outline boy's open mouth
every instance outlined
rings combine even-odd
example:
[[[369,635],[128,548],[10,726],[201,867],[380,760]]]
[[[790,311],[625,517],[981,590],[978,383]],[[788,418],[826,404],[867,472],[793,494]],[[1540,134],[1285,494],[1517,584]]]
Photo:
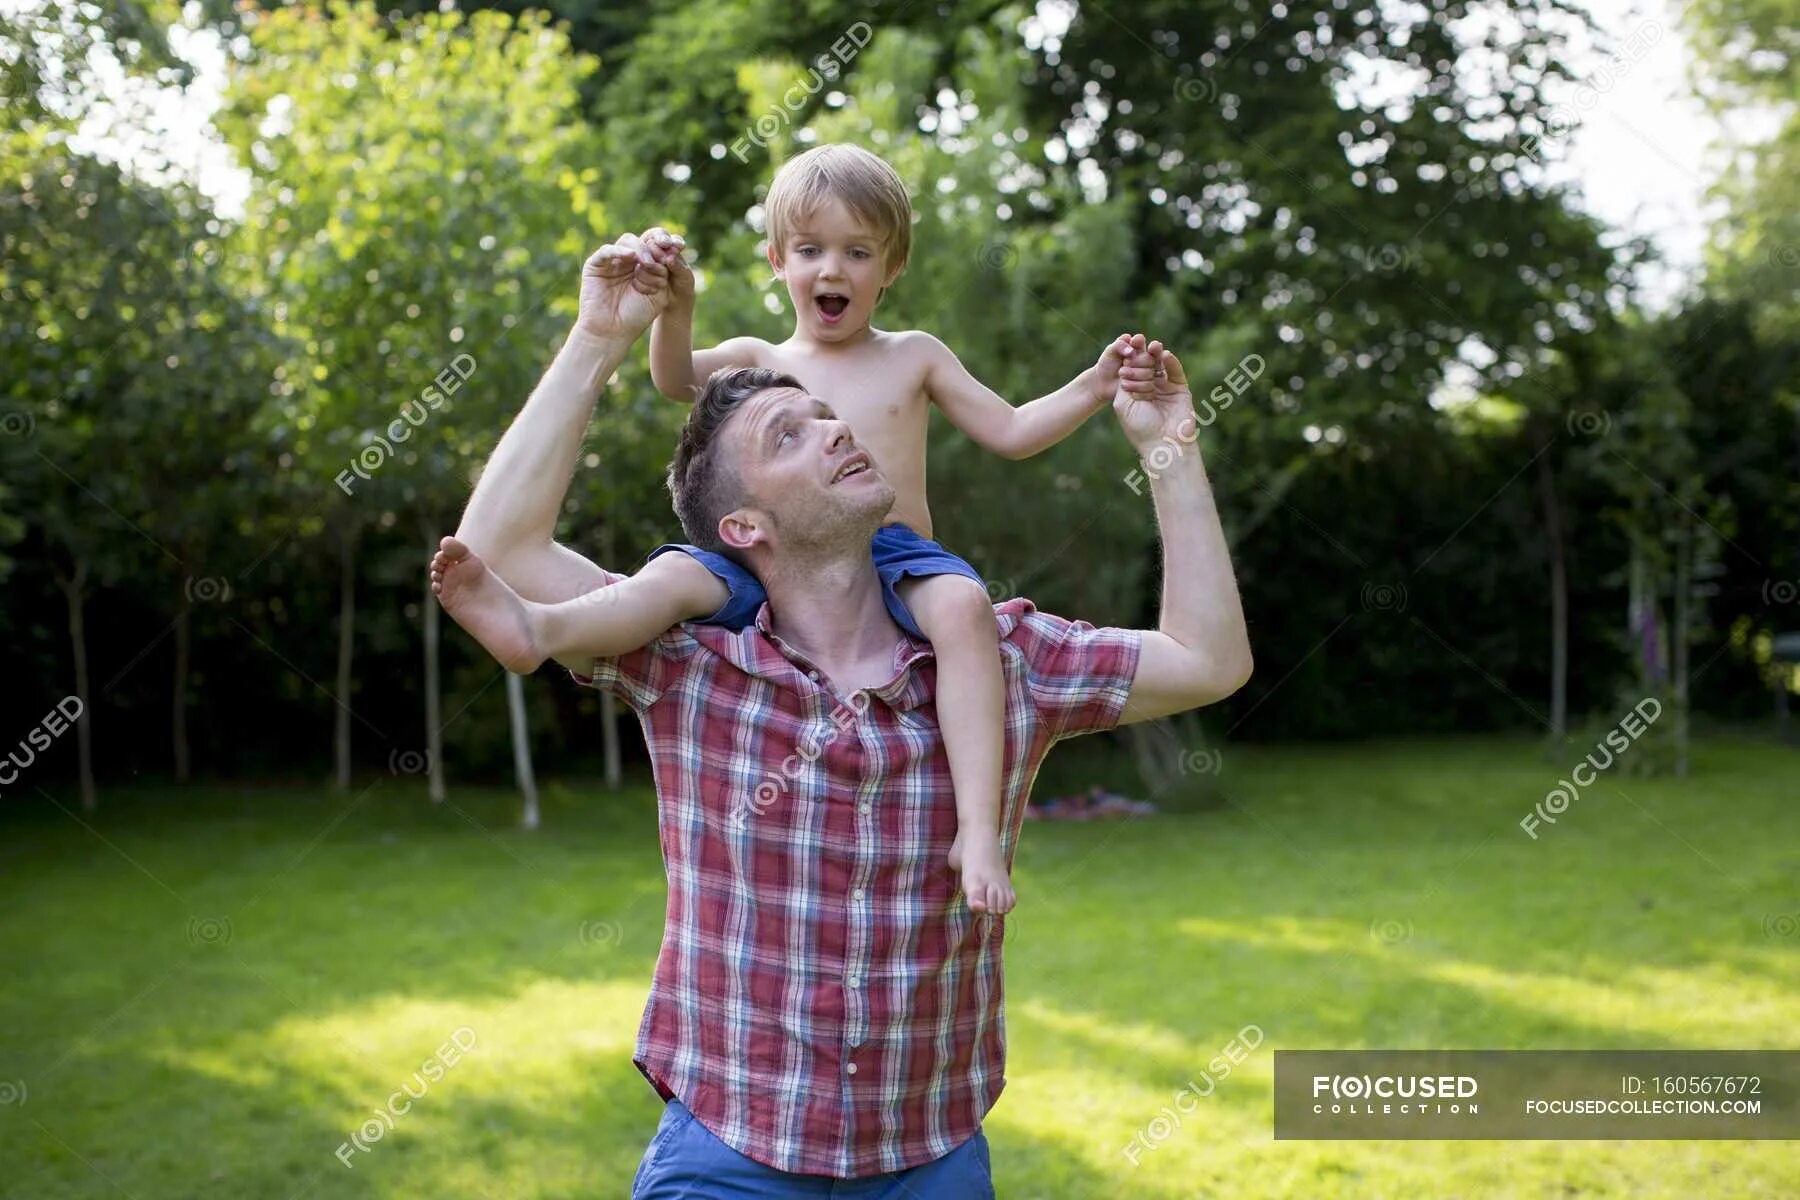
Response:
[[[841,294],[826,293],[815,297],[815,303],[822,319],[828,323],[835,323],[842,318],[849,304],[849,298]]]

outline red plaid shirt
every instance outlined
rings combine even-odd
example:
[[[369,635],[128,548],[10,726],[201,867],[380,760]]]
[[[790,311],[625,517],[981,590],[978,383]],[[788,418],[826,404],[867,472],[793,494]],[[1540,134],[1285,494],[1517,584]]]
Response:
[[[684,623],[627,656],[596,659],[592,677],[571,672],[577,682],[607,688],[638,713],[655,770],[660,836],[669,888],[663,939],[633,1061],[665,1100],[676,1096],[726,1145],[779,1170],[847,1178],[898,1171],[941,1157],[974,1135],[1005,1086],[1005,1035],[1001,960],[1004,920],[971,914],[945,859],[958,827],[952,785],[934,709],[935,664],[929,643],[902,637],[889,683],[839,698],[812,662],[771,632],[767,603],[742,631]],[[1011,864],[1034,774],[1054,742],[1117,724],[1142,650],[1138,632],[1071,622],[1016,599],[996,607],[1006,690],[1002,849]]]

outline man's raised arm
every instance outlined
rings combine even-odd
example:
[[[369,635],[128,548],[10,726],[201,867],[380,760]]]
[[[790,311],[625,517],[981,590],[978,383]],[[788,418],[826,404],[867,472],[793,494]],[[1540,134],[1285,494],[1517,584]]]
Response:
[[[561,602],[591,591],[606,581],[607,573],[589,559],[554,541],[555,526],[599,392],[667,300],[667,271],[634,235],[628,234],[596,251],[583,265],[578,318],[560,351],[486,464],[455,534],[522,597],[543,603]]]
[[[1114,402],[1115,413],[1145,467],[1132,478],[1149,481],[1160,530],[1164,564],[1159,628],[1144,632],[1140,659],[1119,723],[1143,721],[1214,703],[1236,692],[1251,676],[1253,659],[1225,536],[1197,445],[1198,424],[1183,368],[1175,356],[1153,341],[1146,347],[1134,336],[1142,351],[1124,370],[1126,377],[1146,375],[1159,366],[1166,374],[1152,375],[1154,390],[1147,394],[1120,390]]]

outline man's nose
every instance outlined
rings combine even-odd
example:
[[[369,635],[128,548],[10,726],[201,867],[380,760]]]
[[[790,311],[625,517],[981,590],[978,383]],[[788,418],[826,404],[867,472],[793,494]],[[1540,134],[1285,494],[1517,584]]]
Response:
[[[841,449],[854,446],[854,440],[848,425],[840,419],[832,418],[825,421],[826,431],[824,447],[829,455]]]

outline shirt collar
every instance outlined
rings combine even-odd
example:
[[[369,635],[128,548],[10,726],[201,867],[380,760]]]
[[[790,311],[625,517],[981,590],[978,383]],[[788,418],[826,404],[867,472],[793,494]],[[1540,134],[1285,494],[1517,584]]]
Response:
[[[766,599],[759,607],[751,627],[734,636],[736,653],[726,655],[749,673],[772,679],[787,678],[791,683],[793,675],[806,676],[817,667],[801,653],[773,633],[770,603]],[[934,652],[929,642],[902,633],[892,657],[893,676],[884,684],[866,690],[897,711],[909,711],[931,699],[931,693],[916,668],[923,661],[934,658]]]

